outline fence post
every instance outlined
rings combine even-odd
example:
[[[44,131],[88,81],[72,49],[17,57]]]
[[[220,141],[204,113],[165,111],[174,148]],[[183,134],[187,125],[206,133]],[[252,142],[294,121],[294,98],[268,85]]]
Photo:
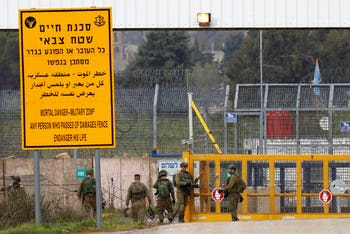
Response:
[[[156,84],[155,89],[153,105],[153,147],[157,146],[157,110],[158,96],[159,88],[159,84]]]
[[[228,102],[230,87],[229,85],[226,85],[226,89],[224,103],[224,116],[226,115],[227,110]],[[227,131],[227,125],[228,125],[224,118],[224,153],[227,154],[227,142],[228,140],[227,141],[228,136]]]
[[[41,224],[41,220],[40,199],[40,165],[39,152],[40,151],[36,150],[34,152],[34,168],[35,186],[35,220],[36,224]]]

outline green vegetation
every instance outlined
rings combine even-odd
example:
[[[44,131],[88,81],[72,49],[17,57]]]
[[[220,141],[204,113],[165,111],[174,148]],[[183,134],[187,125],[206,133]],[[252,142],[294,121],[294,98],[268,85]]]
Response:
[[[44,223],[41,225],[37,225],[33,222],[29,222],[7,229],[3,229],[0,233],[17,234],[43,233],[47,234],[70,233],[81,233],[103,231],[118,231],[136,229],[140,229],[150,227],[150,225],[144,225],[134,222],[129,218],[124,217],[123,211],[119,210],[115,211],[103,211],[103,227],[100,229],[97,228],[96,219],[87,218],[83,218],[79,220],[65,221],[50,223]]]
[[[125,230],[138,229],[150,227],[150,225],[135,223],[129,218],[125,217],[122,210],[108,210],[103,212],[102,217],[103,215],[102,228],[100,229],[97,228],[96,219],[86,218],[74,219],[65,221],[49,222],[44,223],[41,225],[36,225],[33,220],[30,222],[23,223],[6,229],[0,229],[0,233],[18,234],[23,233],[23,234],[34,233],[50,233],[54,234],[59,233],[72,233],[106,231],[120,231]],[[63,213],[61,217],[64,217]]]
[[[41,209],[42,225],[35,225],[35,208],[34,195],[29,195],[19,189],[18,191],[10,191],[5,199],[0,200],[0,233],[72,233],[92,231],[96,231],[97,229],[96,220],[91,218],[86,214],[69,206],[64,204],[61,199],[53,200],[48,201],[45,197],[41,197]],[[103,230],[123,230],[139,228],[143,228],[144,225],[132,222],[130,218],[125,217],[122,210],[103,210]]]
[[[315,58],[319,58],[320,67],[322,78],[322,83],[344,83],[348,82],[350,73],[348,66],[350,59],[350,33],[346,30],[330,30],[269,30],[263,31],[263,75],[265,83],[310,83],[313,78],[313,73],[315,66]],[[249,31],[244,39],[240,48],[234,52],[231,60],[225,64],[225,75],[229,80],[230,85],[234,88],[236,84],[245,83],[259,83],[259,65],[260,61],[259,46],[259,31]]]
[[[182,70],[192,67],[191,57],[190,40],[188,34],[184,32],[178,32],[162,31],[160,32],[151,32],[146,35],[146,43],[139,47],[139,51],[135,58],[131,62],[126,69],[123,75],[117,77],[118,85],[125,87],[133,87],[138,86],[143,87],[151,86],[157,83],[161,85],[174,79],[182,81],[186,75]],[[180,75],[175,71],[180,70]],[[171,82],[173,86],[177,83]]]
[[[19,89],[19,54],[18,31],[5,31],[0,33],[0,87],[10,89]]]

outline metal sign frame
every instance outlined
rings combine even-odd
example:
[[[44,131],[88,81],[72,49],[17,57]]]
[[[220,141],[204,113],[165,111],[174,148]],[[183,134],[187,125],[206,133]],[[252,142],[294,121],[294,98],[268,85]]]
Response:
[[[91,8],[57,9],[28,9],[19,11],[20,65],[21,82],[22,150],[65,148],[116,148],[114,93],[113,45],[112,16],[111,8]]]

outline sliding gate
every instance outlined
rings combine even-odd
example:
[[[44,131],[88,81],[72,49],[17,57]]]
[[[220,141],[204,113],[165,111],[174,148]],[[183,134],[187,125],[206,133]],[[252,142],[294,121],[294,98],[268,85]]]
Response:
[[[199,177],[200,188],[195,188],[190,198],[186,211],[185,220],[189,222],[222,221],[231,221],[231,216],[228,210],[228,204],[225,198],[220,202],[212,199],[212,191],[216,188],[225,186],[226,181],[227,166],[231,163],[237,164],[238,172],[247,183],[248,187],[242,195],[244,199],[238,206],[238,216],[240,220],[292,219],[303,218],[327,218],[350,217],[350,155],[240,155],[218,154],[193,154],[189,152],[183,152],[183,160],[189,163],[189,172],[195,177]],[[332,200],[321,202],[323,189],[333,191]]]

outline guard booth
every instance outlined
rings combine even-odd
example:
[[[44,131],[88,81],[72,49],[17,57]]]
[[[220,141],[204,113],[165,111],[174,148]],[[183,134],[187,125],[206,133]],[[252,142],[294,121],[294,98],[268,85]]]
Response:
[[[215,201],[212,197],[212,192],[215,188],[222,187],[226,184],[226,174],[228,163],[236,164],[239,174],[247,184],[247,188],[242,195],[244,199],[238,206],[238,219],[243,220],[295,219],[300,218],[331,218],[350,217],[350,155],[260,155],[216,154],[194,154],[185,151],[182,156],[184,161],[189,163],[189,171],[194,177],[199,177],[200,188],[195,188],[189,199],[185,214],[185,222],[192,222],[231,221],[231,215],[228,210],[228,204],[225,198],[221,201]]]

